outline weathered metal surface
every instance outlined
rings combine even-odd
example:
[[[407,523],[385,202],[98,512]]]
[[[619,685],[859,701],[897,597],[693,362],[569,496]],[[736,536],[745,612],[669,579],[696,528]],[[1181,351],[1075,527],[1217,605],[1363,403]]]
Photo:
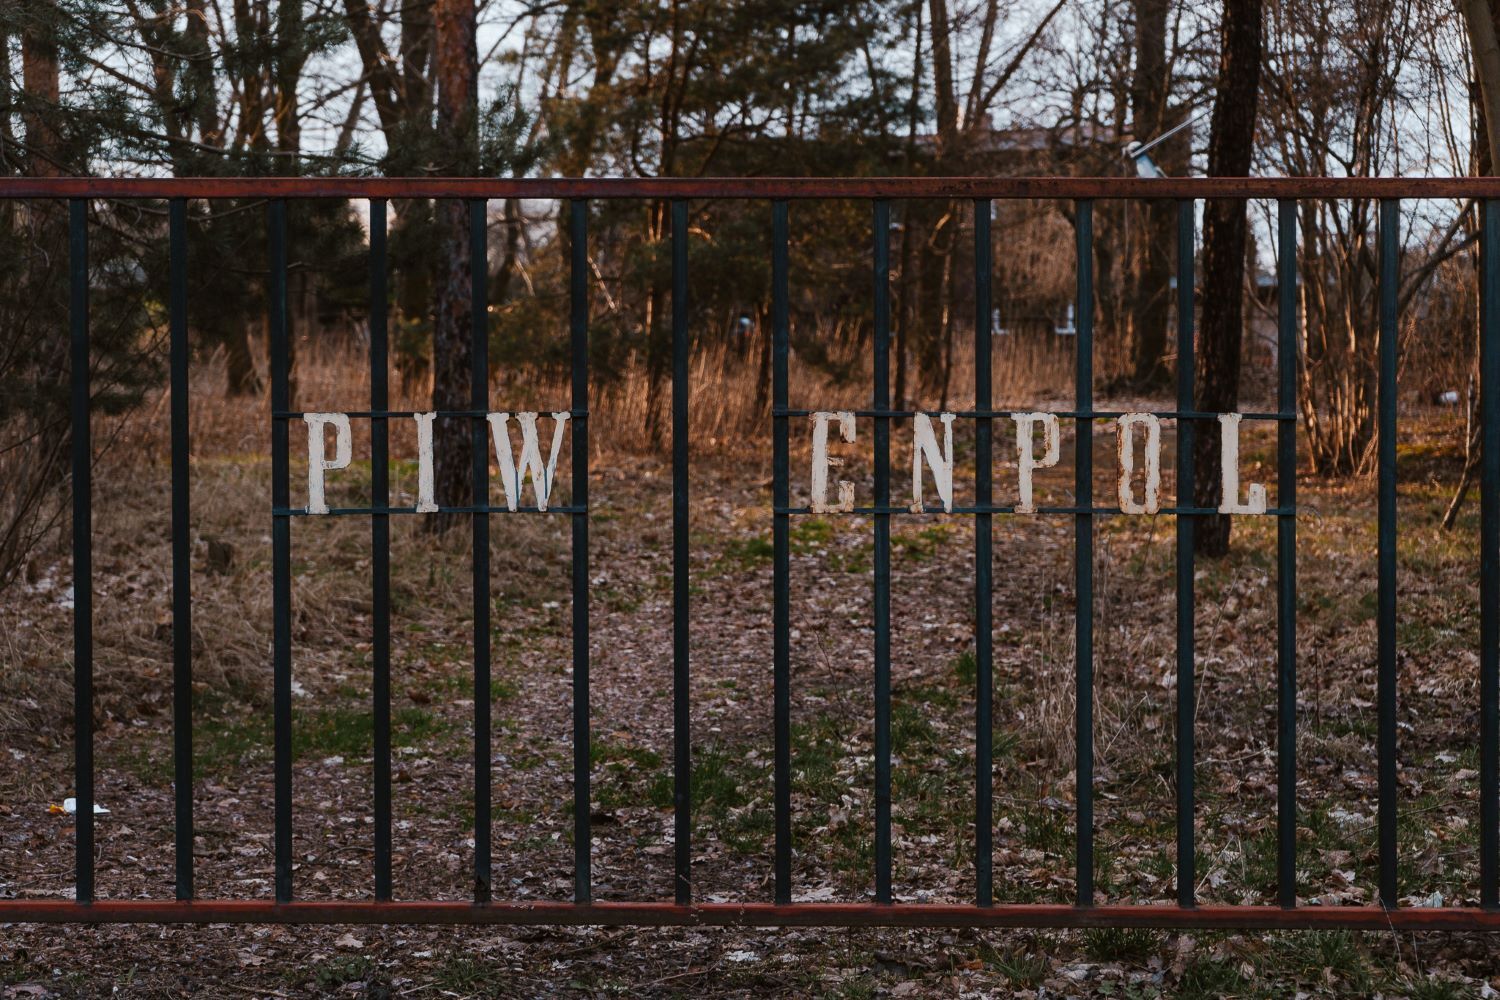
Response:
[[[0,198],[294,198],[317,197],[367,198],[704,199],[899,199],[912,198],[981,199],[1298,198],[1500,198],[1500,177],[1256,178],[1214,177],[1182,178],[1051,177],[725,178],[110,178],[93,177],[35,178],[0,178]]]
[[[511,902],[298,902],[279,904],[269,900],[169,901],[98,901],[84,905],[64,900],[0,901],[0,925],[12,922],[75,923],[109,923],[464,924],[698,926],[963,927],[1113,927],[1263,929],[1465,930],[1500,931],[1500,910],[1465,907],[1384,909],[1372,906],[1325,907],[1126,905],[1005,904],[805,903],[713,903],[684,906],[666,902],[527,903]]]

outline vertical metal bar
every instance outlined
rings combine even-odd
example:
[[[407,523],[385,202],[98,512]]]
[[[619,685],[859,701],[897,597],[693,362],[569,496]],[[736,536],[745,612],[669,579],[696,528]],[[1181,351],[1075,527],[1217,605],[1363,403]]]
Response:
[[[1482,448],[1481,453],[1481,617],[1480,668],[1481,705],[1480,789],[1480,904],[1487,908],[1500,907],[1500,201],[1489,199],[1484,202],[1481,253],[1482,274],[1480,359],[1481,363]]]
[[[193,896],[193,801],[191,603],[191,526],[190,521],[188,368],[186,199],[174,198],[169,203],[169,282],[172,520],[173,710],[176,899],[189,901]]]
[[[471,418],[472,499],[476,509],[472,516],[473,541],[472,566],[474,667],[473,686],[474,710],[474,774],[475,902],[484,904],[492,898],[491,847],[491,711],[490,600],[490,526],[488,513],[489,471],[487,440],[488,425],[484,415],[489,405],[487,290],[487,253],[486,200],[477,198],[469,202],[471,285],[471,407],[477,414]]]
[[[875,443],[874,588],[875,803],[875,860],[876,902],[892,903],[891,870],[891,757],[890,734],[890,513],[890,416],[877,415],[874,421]],[[889,349],[890,327],[889,255],[890,202],[878,199],[874,205],[874,315],[873,408],[879,414],[889,409]]]
[[[572,516],[572,578],[574,794],[575,903],[585,904],[591,901],[590,752],[589,671],[590,664],[588,479],[589,475],[588,405],[588,297],[587,202],[579,199],[570,201],[570,320],[573,418],[571,444],[572,478],[572,503],[577,509]]]
[[[75,899],[80,903],[94,901],[93,670],[91,448],[90,400],[87,201],[81,198],[69,201],[70,345],[73,582],[74,618],[75,834]]]
[[[1397,897],[1397,797],[1396,724],[1397,672],[1396,626],[1397,567],[1396,550],[1397,301],[1399,201],[1392,199],[1381,199],[1378,236],[1380,277],[1379,284],[1378,487],[1378,717],[1379,867],[1380,904],[1395,909]]]
[[[1176,741],[1177,749],[1177,897],[1180,907],[1195,906],[1195,718],[1195,607],[1194,574],[1195,521],[1193,515],[1178,515],[1176,522],[1177,669]],[[1194,377],[1195,201],[1188,199],[1177,202],[1177,402],[1180,412],[1194,411]],[[1178,419],[1177,464],[1177,492],[1179,508],[1194,505],[1194,424],[1189,418]]]
[[[1094,895],[1093,832],[1093,610],[1092,417],[1079,417],[1075,434],[1075,518],[1075,639],[1076,653],[1075,764],[1077,807],[1076,855],[1076,903],[1081,906],[1092,905]],[[1076,411],[1082,414],[1092,410],[1093,243],[1092,200],[1080,200],[1076,207],[1077,302],[1076,307]]]
[[[989,907],[993,901],[993,741],[992,556],[992,515],[984,511],[975,515],[975,726],[976,732],[975,847],[976,905]],[[974,201],[975,318],[974,323],[975,381],[975,409],[983,411],[992,407],[991,283],[992,277],[991,202],[985,198]],[[976,422],[976,462],[975,503],[983,511],[992,503],[992,418],[980,417]]]
[[[689,593],[688,374],[689,336],[687,318],[687,276],[688,236],[686,200],[674,200],[672,206],[672,320],[673,356],[672,410],[673,508],[673,643],[675,901],[681,906],[691,902],[691,794],[689,672]]]
[[[773,391],[774,426],[773,487],[774,607],[773,611],[774,751],[775,903],[790,904],[791,900],[790,653],[789,514],[789,425],[784,410],[788,407],[789,297],[788,205],[785,200],[773,202],[772,279]]]
[[[1278,422],[1278,474],[1277,503],[1283,512],[1278,518],[1278,900],[1285,908],[1296,907],[1296,790],[1297,692],[1296,669],[1296,521],[1295,516],[1297,468],[1296,423],[1284,418]],[[1295,413],[1298,369],[1296,201],[1288,199],[1278,201],[1279,282],[1278,333],[1279,388],[1277,409],[1283,418]]]
[[[275,839],[275,895],[277,902],[289,902],[292,897],[292,705],[290,528],[289,503],[289,419],[283,415],[290,407],[286,277],[286,203],[281,198],[268,202],[269,272],[269,315],[271,350],[272,461],[273,547],[273,676]]]
[[[391,799],[390,634],[390,515],[377,512],[372,518],[372,686],[375,898],[382,901],[391,899],[392,808]],[[387,247],[387,201],[372,198],[369,205],[370,225],[369,269],[370,406],[378,414],[389,406],[386,251]],[[388,418],[379,414],[371,422],[371,505],[381,511],[389,506]]]

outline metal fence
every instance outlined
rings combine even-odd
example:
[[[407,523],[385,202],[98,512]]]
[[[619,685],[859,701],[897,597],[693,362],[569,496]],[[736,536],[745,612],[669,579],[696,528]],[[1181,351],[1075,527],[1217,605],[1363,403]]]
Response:
[[[0,900],[0,921],[644,924],[1500,929],[1500,179],[698,179],[656,180],[343,179],[0,179],[0,197],[70,200],[74,586],[75,585],[76,899]],[[1195,201],[1220,198],[1276,200],[1279,276],[1279,408],[1244,416],[1277,424],[1278,905],[1197,905],[1194,897],[1194,557],[1195,518],[1215,511],[1186,505],[1161,509],[1176,516],[1176,905],[1095,905],[1093,848],[1093,523],[1120,510],[1093,499],[1091,422],[1122,415],[1093,408],[1093,199],[1177,199],[1177,410],[1154,414],[1179,420],[1178,497],[1191,497],[1193,426],[1219,416],[1194,409],[1193,343]],[[512,511],[488,504],[486,268],[475,267],[472,294],[472,409],[445,412],[473,423],[473,504],[441,510],[473,519],[474,857],[472,902],[393,901],[391,880],[390,517],[416,512],[389,504],[386,328],[386,199],[451,198],[468,200],[475,260],[483,260],[486,199],[519,198],[568,200],[571,239],[572,501],[545,509],[521,507],[516,513],[567,516],[572,523],[574,893],[571,901],[520,902],[492,898],[491,845],[489,517]],[[1399,198],[1482,199],[1481,375],[1480,907],[1397,907],[1396,326]],[[767,901],[694,903],[689,698],[688,199],[757,199],[771,202],[774,427],[774,889]],[[670,199],[672,209],[672,380],[675,899],[596,903],[590,870],[588,206],[591,199]],[[1075,502],[1037,513],[1071,517],[1076,547],[1076,898],[1072,904],[1020,904],[995,899],[993,868],[991,522],[1016,508],[993,503],[990,338],[992,199],[1070,198],[1076,207],[1077,315]],[[976,423],[976,503],[951,512],[974,518],[976,818],[972,904],[896,902],[891,883],[890,520],[911,512],[890,499],[890,422],[917,414],[892,408],[889,395],[891,200],[937,198],[974,200],[975,408],[956,413]],[[788,407],[788,201],[856,198],[870,202],[873,222],[873,389],[870,408],[856,415],[874,420],[874,505],[854,511],[873,520],[875,771],[874,902],[794,903],[792,882],[790,520],[810,509],[790,506],[789,420],[811,412]],[[1296,557],[1297,205],[1299,199],[1379,198],[1378,905],[1298,906],[1296,895]],[[193,886],[191,582],[188,484],[188,329],[186,292],[186,199],[266,198],[269,239],[272,367],[275,857],[274,900],[207,900]],[[372,524],[374,817],[373,897],[365,901],[299,901],[293,894],[290,535],[294,518],[308,513],[290,505],[285,198],[369,199],[370,225],[371,506],[329,513],[367,516]],[[87,198],[167,199],[169,236],[176,900],[101,900],[94,897],[91,591],[92,601]]]

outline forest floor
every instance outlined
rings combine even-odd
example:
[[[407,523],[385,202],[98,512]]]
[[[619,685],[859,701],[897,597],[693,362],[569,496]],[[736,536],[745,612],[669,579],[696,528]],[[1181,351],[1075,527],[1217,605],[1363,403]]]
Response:
[[[0,926],[0,996],[834,996],[1493,996],[1500,987],[1500,953],[1491,937],[1461,934],[345,927],[66,927]],[[592,858],[596,900],[672,898],[671,468],[660,457],[598,456],[591,477]],[[771,497],[768,441],[765,448],[694,456],[691,525],[694,898],[765,902],[771,895]],[[1451,416],[1411,421],[1400,442],[1400,885],[1403,905],[1472,905],[1477,892],[1478,502],[1473,497],[1452,533],[1438,527],[1459,467]],[[252,449],[194,456],[195,886],[201,898],[270,898],[272,875],[269,462]],[[124,441],[104,459],[95,482],[96,728],[97,888],[100,899],[171,898],[173,885],[169,492],[161,440]],[[1298,896],[1308,905],[1370,903],[1376,874],[1376,554],[1373,480],[1335,482],[1304,476],[1299,486]],[[973,518],[905,514],[894,518],[892,572],[894,891],[899,900],[967,902],[973,894]],[[861,901],[873,893],[872,525],[867,517],[802,516],[791,527],[795,899]],[[995,891],[999,901],[1071,902],[1073,893],[1074,533],[1068,516],[995,518]],[[1096,865],[1099,902],[1166,902],[1174,898],[1175,552],[1171,517],[1100,517],[1096,550]],[[567,900],[573,888],[569,518],[492,517],[493,858],[496,899]],[[298,899],[361,899],[372,895],[369,528],[366,518],[297,519],[293,526],[295,882]],[[393,518],[394,884],[397,899],[468,899],[473,851],[470,536],[465,527],[436,538],[410,518]],[[1275,889],[1276,571],[1274,518],[1238,518],[1230,558],[1197,563],[1197,893],[1202,903],[1273,903]],[[63,558],[39,567],[0,604],[0,898],[48,898],[72,892],[73,820],[47,808],[71,793],[71,569]],[[1242,480],[1274,484],[1274,438],[1246,423]],[[329,475],[332,504],[368,497],[369,462]],[[1067,503],[1073,475],[1065,438],[1061,465],[1041,476],[1039,502]],[[1098,428],[1095,497],[1114,496],[1114,435]],[[1014,499],[1014,444],[997,448],[997,501]],[[958,433],[959,504],[972,495],[972,432]],[[867,426],[841,472],[868,490]],[[892,491],[905,496],[910,459],[898,426]],[[805,489],[806,453],[794,450],[793,486]],[[1163,454],[1164,498],[1172,495],[1170,436]],[[410,463],[398,463],[395,490],[409,488]]]

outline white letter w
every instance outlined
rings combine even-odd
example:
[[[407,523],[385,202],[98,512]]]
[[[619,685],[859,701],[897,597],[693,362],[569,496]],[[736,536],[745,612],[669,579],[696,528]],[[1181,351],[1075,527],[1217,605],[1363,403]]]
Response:
[[[539,447],[536,412],[519,412],[514,415],[522,430],[522,442],[519,463],[515,460],[508,431],[509,413],[489,413],[486,418],[490,424],[508,510],[517,511],[526,476],[530,474],[539,510],[547,510],[565,425],[571,415],[566,411],[551,413],[555,423],[551,452],[544,466]]]

